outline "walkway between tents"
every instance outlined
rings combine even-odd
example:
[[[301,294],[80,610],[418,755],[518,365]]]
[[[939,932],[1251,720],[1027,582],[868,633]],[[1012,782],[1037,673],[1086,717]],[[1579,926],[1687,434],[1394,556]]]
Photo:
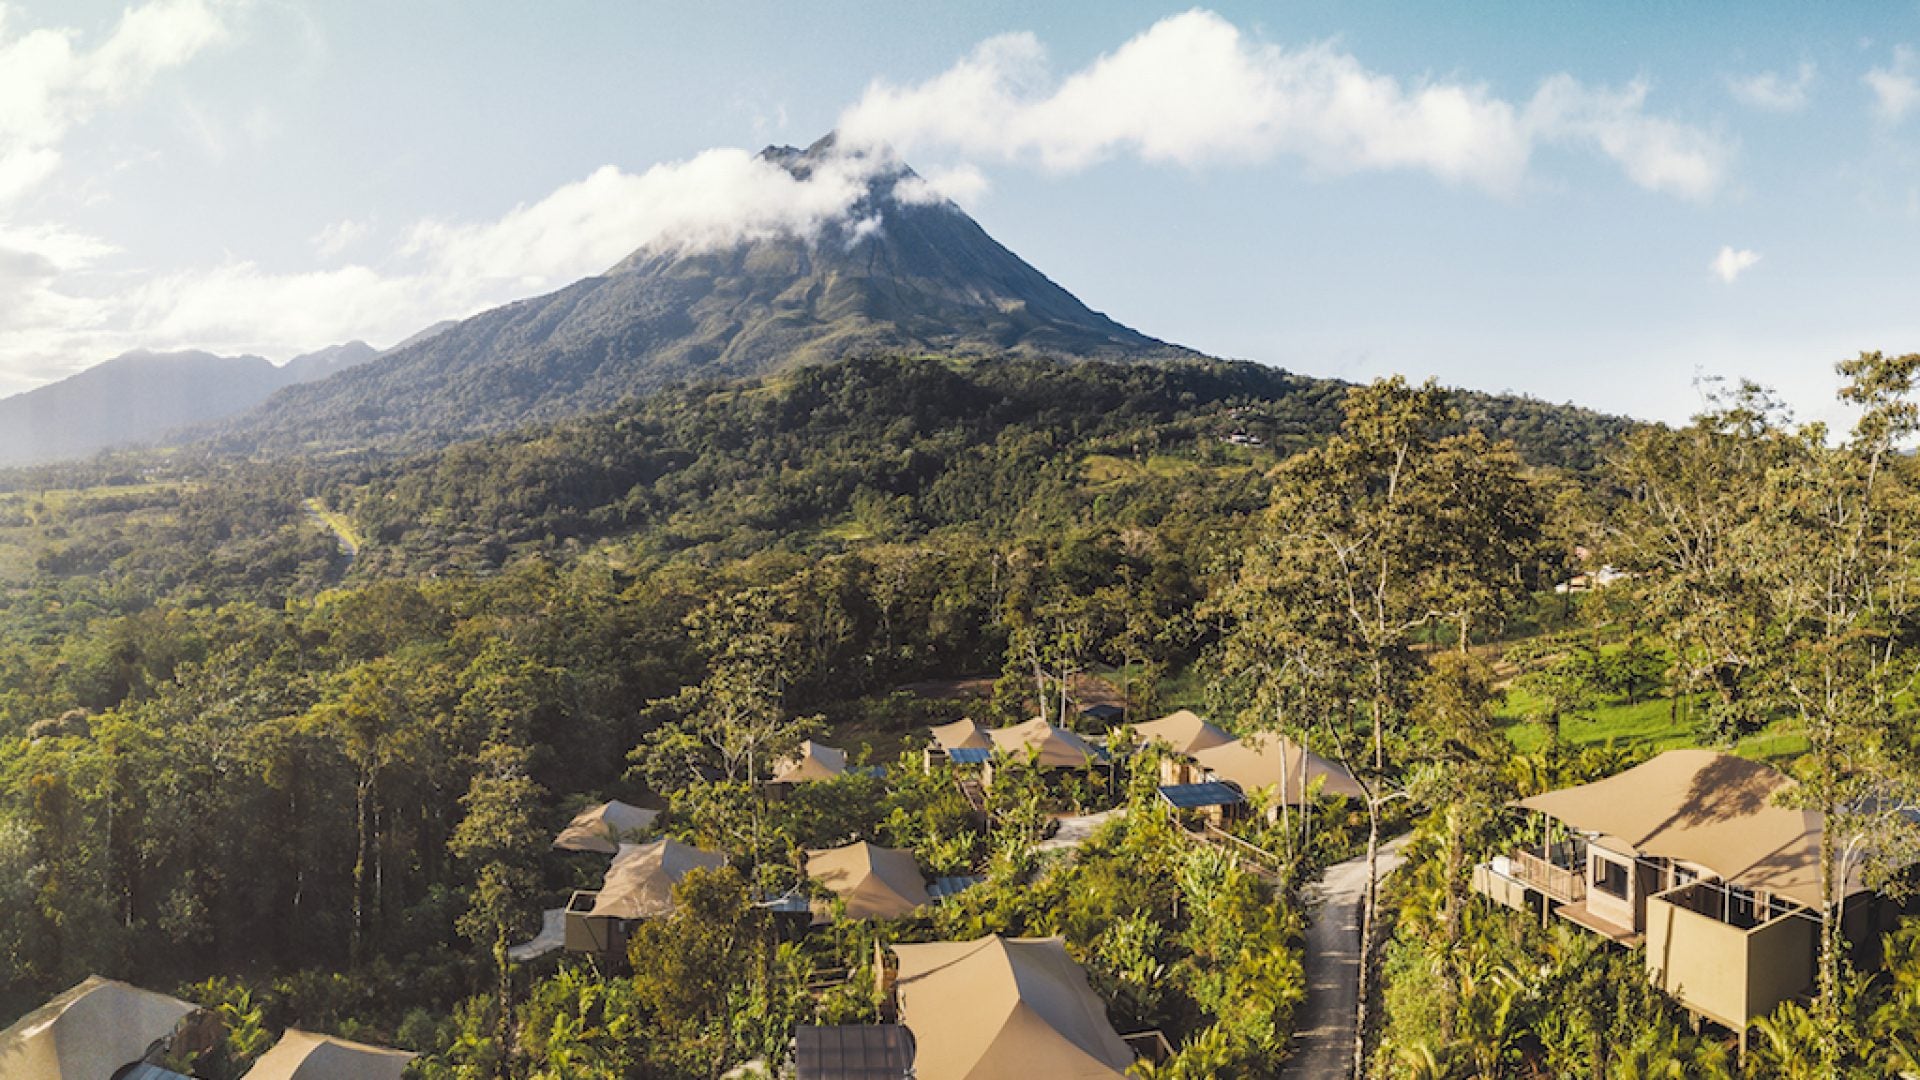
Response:
[[[1304,898],[1311,908],[1307,930],[1304,963],[1308,987],[1307,1000],[1296,1025],[1292,1053],[1281,1074],[1291,1080],[1346,1080],[1352,1073],[1359,974],[1358,957],[1361,913],[1367,877],[1367,861],[1365,853],[1327,868],[1320,880],[1304,889]],[[1377,864],[1382,878],[1402,863],[1401,850],[1409,838],[1405,834],[1381,845]]]

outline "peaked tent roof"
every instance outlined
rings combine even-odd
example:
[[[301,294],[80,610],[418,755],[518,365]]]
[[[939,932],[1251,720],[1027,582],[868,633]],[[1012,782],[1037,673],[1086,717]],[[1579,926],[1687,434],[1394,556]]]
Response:
[[[1078,735],[1064,728],[1051,725],[1041,716],[1024,723],[987,732],[996,748],[1014,756],[1024,755],[1031,748],[1038,748],[1038,765],[1044,767],[1083,767],[1100,755],[1098,750]]]
[[[611,863],[589,916],[625,919],[647,918],[670,914],[673,908],[672,890],[691,869],[716,869],[726,863],[725,855],[700,849],[668,837],[641,845],[622,844]]]
[[[1135,1057],[1109,1022],[1104,1004],[1093,993],[1082,969],[1066,955],[1062,938],[1012,939],[991,935],[972,941],[896,945],[901,1018],[916,1039],[915,1076],[920,1080],[1111,1080],[1122,1076]]]
[[[845,899],[847,916],[854,919],[903,917],[931,902],[924,879],[911,851],[874,846],[863,841],[837,848],[807,851],[807,875]]]
[[[591,807],[577,814],[551,845],[558,849],[616,854],[622,837],[650,828],[659,817],[659,812],[614,800]]]
[[[980,749],[992,749],[994,744],[988,729],[971,719],[964,719],[944,725],[936,726],[931,729],[933,739],[942,749],[950,751],[957,748]]]
[[[1157,740],[1166,744],[1176,753],[1191,756],[1198,751],[1230,743],[1234,737],[1189,710],[1181,709],[1155,720],[1132,725],[1133,735],[1137,744],[1146,745]]]
[[[1795,786],[1794,780],[1764,764],[1704,749],[1671,750],[1605,779],[1528,798],[1518,805],[1550,815],[1629,854],[1678,859],[1705,867],[1733,884],[1783,895],[1803,905],[1818,908],[1820,901],[1819,849],[1824,817],[1818,812],[1779,805],[1775,796]],[[1846,882],[1847,895],[1860,890],[1858,878]]]
[[[772,783],[799,783],[835,779],[847,771],[847,751],[806,740],[801,746],[796,755],[781,762],[776,768]]]
[[[1270,788],[1277,794],[1284,792],[1286,805],[1299,805],[1304,801],[1303,764],[1305,785],[1324,776],[1323,793],[1350,798],[1364,798],[1363,791],[1347,769],[1275,733],[1258,733],[1217,746],[1195,752],[1191,755],[1197,763],[1220,778],[1232,782],[1246,792]]]
[[[30,1077],[36,1080],[104,1080],[125,1066],[140,1061],[155,1043],[170,1038],[181,1020],[199,1009],[190,1003],[95,975],[76,985],[0,1032],[0,1077]]]
[[[329,1036],[288,1029],[277,1043],[253,1065],[241,1080],[399,1080],[416,1054],[363,1044]]]

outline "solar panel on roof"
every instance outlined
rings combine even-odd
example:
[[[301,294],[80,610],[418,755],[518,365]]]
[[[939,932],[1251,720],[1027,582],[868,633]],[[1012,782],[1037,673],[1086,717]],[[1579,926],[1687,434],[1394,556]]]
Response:
[[[937,878],[928,889],[929,895],[938,902],[982,883],[984,879],[977,876],[950,876]]]
[[[1160,797],[1176,809],[1191,809],[1239,804],[1245,801],[1241,792],[1229,785],[1221,782],[1205,782],[1193,784],[1163,786],[1159,788]]]
[[[182,1074],[149,1064],[142,1063],[136,1065],[122,1075],[120,1080],[191,1080]]]
[[[795,1030],[794,1053],[796,1075],[803,1080],[903,1080],[910,1075],[915,1046],[911,1033],[901,1025],[868,1025],[864,1026],[801,1026]]]

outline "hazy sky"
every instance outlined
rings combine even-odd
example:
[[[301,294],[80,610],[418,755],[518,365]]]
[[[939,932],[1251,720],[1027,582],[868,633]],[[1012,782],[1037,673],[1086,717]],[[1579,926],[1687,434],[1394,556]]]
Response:
[[[846,207],[833,178],[798,186],[759,171],[748,153],[772,141],[803,145],[839,126],[860,146],[890,145],[998,238],[1093,306],[1142,331],[1209,352],[1353,379],[1393,371],[1671,420],[1696,409],[1695,374],[1750,376],[1775,386],[1805,413],[1827,412],[1833,361],[1857,349],[1920,350],[1920,6],[1222,3],[1201,10],[1135,3],[973,3],[929,15],[919,5],[279,0],[31,0],[0,4],[0,394],[20,391],[134,347],[252,351],[278,359],[356,336],[385,346],[418,328],[599,271],[644,242],[711,243],[742,231],[809,230]]]

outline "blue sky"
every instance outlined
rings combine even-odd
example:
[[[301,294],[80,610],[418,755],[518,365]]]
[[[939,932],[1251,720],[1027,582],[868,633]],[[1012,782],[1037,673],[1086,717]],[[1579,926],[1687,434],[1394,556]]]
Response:
[[[770,142],[805,144],[839,124],[900,152],[1003,242],[1096,307],[1146,332],[1210,352],[1351,379],[1392,372],[1678,420],[1698,407],[1695,374],[1752,377],[1775,386],[1805,415],[1831,415],[1831,363],[1857,349],[1920,350],[1912,252],[1920,229],[1920,6],[1285,4],[972,4],[930,13],[899,4],[698,4],[152,0],[28,2],[0,6],[0,394],[20,391],[137,346],[258,352],[276,359],[356,336],[383,346],[428,323],[561,285],[646,242],[702,243],[735,218],[802,231],[837,211],[833,192],[769,187],[744,153]]]

